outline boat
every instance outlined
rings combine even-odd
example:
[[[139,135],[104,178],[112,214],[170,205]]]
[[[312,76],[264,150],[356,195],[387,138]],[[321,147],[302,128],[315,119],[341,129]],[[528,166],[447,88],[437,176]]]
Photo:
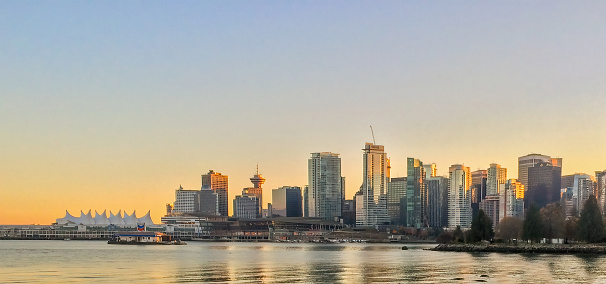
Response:
[[[143,245],[186,245],[186,243],[180,240],[173,240],[169,235],[162,233],[158,232],[136,231],[131,232],[126,232],[116,233],[108,242],[108,244],[120,244]]]

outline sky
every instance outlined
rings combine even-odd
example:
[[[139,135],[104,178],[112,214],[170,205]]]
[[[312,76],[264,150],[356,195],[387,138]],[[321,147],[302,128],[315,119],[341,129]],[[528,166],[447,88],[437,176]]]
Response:
[[[186,189],[200,189],[200,176],[211,169],[229,176],[230,213],[233,197],[250,184],[258,163],[260,173],[265,177],[264,202],[271,202],[271,189],[286,185],[303,186],[307,183],[307,160],[314,151],[340,153],[343,175],[346,179],[346,197],[350,199],[362,183],[362,147],[373,139],[370,128],[391,159],[392,177],[405,176],[407,156],[437,164],[438,174],[445,175],[450,165],[462,163],[474,170],[497,163],[508,169],[508,178],[517,178],[517,158],[533,152],[563,158],[563,174],[606,170],[606,54],[606,3],[596,1],[334,1],[42,1],[0,1],[0,224],[50,224],[65,214],[105,210],[150,213],[157,224],[165,213],[165,204],[174,202],[174,190],[181,185]]]

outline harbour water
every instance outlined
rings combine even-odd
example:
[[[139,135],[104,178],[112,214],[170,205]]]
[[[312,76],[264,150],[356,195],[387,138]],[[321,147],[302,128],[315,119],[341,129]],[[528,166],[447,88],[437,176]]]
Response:
[[[606,256],[584,255],[511,254],[439,252],[422,250],[436,245],[429,244],[407,245],[410,250],[401,250],[402,244],[322,244],[300,243],[248,243],[190,242],[185,246],[167,246],[109,245],[104,241],[8,241],[0,241],[0,282],[5,283],[183,283],[211,283],[215,282],[256,283],[367,283],[373,282],[394,283],[412,282],[441,283],[497,282],[502,283],[585,283],[606,282]]]

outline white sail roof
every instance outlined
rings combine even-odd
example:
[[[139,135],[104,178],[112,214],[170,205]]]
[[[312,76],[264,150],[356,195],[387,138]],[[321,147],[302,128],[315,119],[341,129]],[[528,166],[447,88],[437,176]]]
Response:
[[[147,214],[142,217],[137,219],[138,221],[138,223],[144,223],[146,226],[155,225],[152,220],[150,215],[150,211],[148,211]]]
[[[124,212],[124,217],[122,217],[122,209],[115,215],[110,211],[110,215],[108,219],[107,214],[107,210],[105,210],[100,214],[95,210],[95,216],[93,219],[90,209],[85,215],[83,211],[80,212],[80,217],[76,217],[72,215],[66,210],[65,216],[61,218],[56,218],[56,223],[62,225],[70,224],[93,226],[106,226],[113,225],[120,226],[135,227],[139,223],[144,223],[148,226],[151,225],[155,225],[150,215],[150,210],[147,214],[140,218],[136,218],[136,210],[130,215]]]
[[[106,210],[105,209],[101,215],[95,210],[95,216],[93,219],[96,225],[110,225],[109,219],[108,219],[106,214]]]
[[[133,213],[130,215],[128,215],[125,211],[124,216],[124,218],[123,218],[126,225],[131,225],[136,226],[137,224],[137,220],[136,213],[134,210]]]
[[[122,216],[121,210],[120,209],[116,216],[110,210],[110,219],[109,217],[110,224],[115,225],[123,225],[125,224],[123,219]]]

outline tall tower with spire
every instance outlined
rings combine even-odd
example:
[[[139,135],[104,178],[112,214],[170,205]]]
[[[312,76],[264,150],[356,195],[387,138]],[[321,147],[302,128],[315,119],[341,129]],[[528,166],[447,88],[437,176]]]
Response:
[[[263,205],[262,196],[262,186],[266,180],[263,176],[259,174],[258,165],[257,163],[257,166],[256,173],[251,179],[250,177],[250,181],[253,183],[253,187],[245,188],[243,189],[242,194],[242,195],[249,196],[253,196],[257,197],[258,203],[258,209],[257,216],[260,217],[262,212]]]

